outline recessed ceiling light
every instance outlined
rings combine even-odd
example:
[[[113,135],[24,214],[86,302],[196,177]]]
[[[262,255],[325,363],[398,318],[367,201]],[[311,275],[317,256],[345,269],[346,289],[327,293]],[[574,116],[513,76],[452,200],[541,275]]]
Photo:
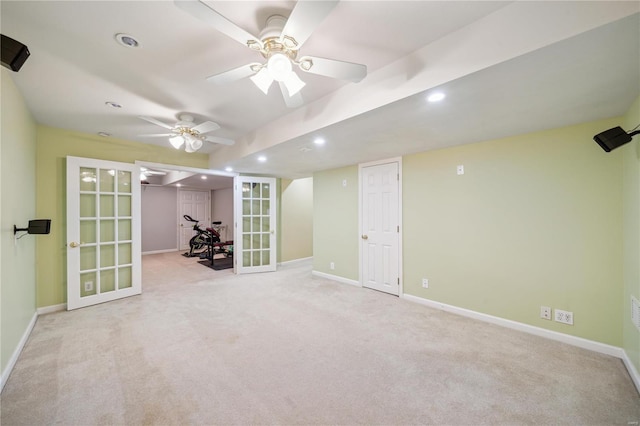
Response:
[[[206,175],[202,175],[201,178],[202,180],[206,180],[207,178],[207,176]]]
[[[116,41],[120,44],[126,47],[133,48],[135,48],[140,47],[140,43],[132,36],[127,34],[121,33],[119,33],[115,35],[115,37]]]
[[[314,140],[314,144],[319,145],[324,145],[326,141],[323,138],[319,137]]]
[[[178,184],[177,182],[176,187],[181,187],[182,186],[179,182]]]
[[[97,134],[102,137],[110,137],[111,135],[111,134],[106,132],[100,131],[102,132],[98,132]]]
[[[109,101],[108,101],[104,104],[110,107],[118,109],[123,107],[119,104],[115,102]]]
[[[260,156],[256,159],[260,162],[266,162],[267,158],[264,156]]]
[[[226,166],[225,171],[230,172],[234,171],[233,170],[233,168],[231,167],[227,167]]]
[[[443,100],[446,96],[444,93],[440,92],[434,92],[427,97],[427,101],[430,102],[438,102]]]

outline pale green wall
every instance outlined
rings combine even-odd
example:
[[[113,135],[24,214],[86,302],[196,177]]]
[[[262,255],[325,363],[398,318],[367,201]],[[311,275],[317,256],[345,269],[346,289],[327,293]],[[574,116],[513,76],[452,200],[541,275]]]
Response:
[[[38,126],[37,137],[37,176],[36,187],[37,211],[38,217],[52,218],[51,235],[46,238],[39,238],[37,245],[37,306],[41,307],[66,303],[66,156],[75,156],[130,163],[137,160],[200,168],[208,168],[208,155],[195,153],[190,154],[170,148],[110,138],[42,126]]]
[[[605,153],[592,139],[593,135],[616,124],[614,119],[408,156],[403,159],[404,195],[403,213],[404,227],[404,291],[409,294],[484,313],[617,346],[622,344],[621,320],[622,302],[622,181],[620,152]],[[574,327],[540,318],[540,305],[574,312]],[[455,171],[458,164],[465,165],[465,174],[459,177]],[[429,289],[423,289],[420,284],[421,277],[429,278]]]
[[[36,219],[36,197],[35,192],[36,182],[36,125],[22,97],[12,79],[10,71],[1,68],[1,99],[0,172],[0,271],[0,329],[1,333],[0,344],[0,365],[3,373],[36,311],[36,239],[48,239],[46,235],[41,236],[27,235],[14,244],[13,224],[26,228],[29,219]]]
[[[314,173],[313,178],[313,270],[354,280],[359,280],[358,240],[358,166],[353,166]],[[335,270],[329,268],[330,262],[335,262]],[[347,186],[342,186],[345,179]]]
[[[593,140],[593,135],[616,125],[617,121],[612,119],[481,143],[410,155],[403,158],[403,281],[405,293],[519,322],[617,346],[622,346],[622,156],[620,152],[605,153]],[[353,166],[314,174],[314,269],[358,281],[358,167]],[[570,326],[539,318],[541,305],[573,311],[576,325]],[[465,165],[465,175],[457,176],[455,167],[460,164]],[[420,284],[422,277],[429,278],[430,289],[423,289]],[[330,261],[336,261],[336,271],[329,271]],[[346,177],[349,186],[341,187]]]
[[[297,180],[281,179],[281,202],[280,215],[281,225],[280,229],[281,241],[281,252],[280,261],[284,262],[313,256],[313,178],[306,178]]]
[[[624,219],[623,223],[624,247],[624,255],[623,274],[624,278],[623,315],[623,348],[634,365],[640,372],[640,332],[631,321],[631,311],[630,301],[632,295],[640,301],[640,135],[638,135],[629,143],[619,148],[623,157],[623,179]],[[640,96],[619,124],[627,131],[629,131],[640,124]]]

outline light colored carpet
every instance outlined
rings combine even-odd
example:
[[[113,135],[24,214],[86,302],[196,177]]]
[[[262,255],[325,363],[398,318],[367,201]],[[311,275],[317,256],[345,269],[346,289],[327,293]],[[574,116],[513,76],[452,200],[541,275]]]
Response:
[[[626,424],[640,420],[640,398],[620,360],[567,345],[431,309],[384,294],[311,276],[310,263],[282,267],[275,273],[234,276],[231,271],[214,271],[176,253],[150,255],[143,258],[143,295],[79,310],[41,316],[1,396],[1,425],[28,424],[386,424]]]

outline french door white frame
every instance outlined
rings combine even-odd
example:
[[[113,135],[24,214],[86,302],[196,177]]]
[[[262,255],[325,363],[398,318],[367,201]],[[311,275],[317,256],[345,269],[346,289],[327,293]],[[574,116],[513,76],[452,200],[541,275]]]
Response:
[[[403,175],[402,170],[402,157],[395,157],[393,158],[359,164],[358,173],[358,225],[355,237],[358,241],[359,259],[359,283],[361,287],[364,287],[363,253],[361,237],[363,207],[362,178],[363,174],[362,169],[366,167],[374,166],[392,163],[398,163],[398,220],[399,224],[398,243],[398,266],[399,284],[398,295],[401,299],[404,295],[403,282],[403,235],[404,231],[402,219],[403,215],[402,207],[403,203],[402,184]]]
[[[123,163],[104,160],[67,156],[66,161],[67,192],[66,196],[67,214],[67,233],[66,237],[67,261],[67,310],[72,310],[139,294],[141,293],[141,221],[139,166],[129,163]],[[103,192],[100,187],[100,170],[119,171],[130,173],[129,180],[123,184],[129,186],[129,191],[121,192],[117,189],[119,176],[115,174],[114,187],[113,191]],[[118,260],[118,254],[120,238],[117,228],[121,219],[130,221],[130,238],[121,241],[123,245],[130,244],[131,263],[121,264]],[[95,189],[88,191],[81,191],[80,172],[82,168],[95,169],[94,181],[96,185]],[[84,247],[96,247],[94,268],[82,271],[81,252]],[[94,196],[95,217],[83,217],[81,213],[81,195]],[[108,270],[116,271],[114,288],[103,292],[100,285],[101,273]],[[110,239],[103,243],[98,235],[101,220],[114,222],[114,232]],[[113,264],[103,268],[100,251],[103,244],[107,246],[114,246]],[[93,233],[94,241],[85,243],[82,239],[81,221],[96,223]],[[114,215],[103,216],[99,207],[102,195],[113,198]],[[91,289],[95,293],[81,295],[81,277],[83,273],[88,274],[93,273],[97,279],[91,281]],[[118,275],[119,268],[131,268],[130,287],[119,288]],[[130,215],[121,215],[118,210],[118,196],[130,197],[129,205]]]
[[[272,272],[277,269],[277,190],[277,183],[276,178],[247,176],[236,176],[234,180],[234,199],[235,207],[234,211],[235,223],[234,258],[234,272],[238,274],[245,273]],[[249,197],[244,197],[244,184],[260,185],[257,199],[251,193]],[[258,254],[260,258],[257,265],[253,264],[255,260],[249,260],[250,265],[244,265],[244,255],[246,251],[251,256]],[[268,247],[269,263],[264,262],[261,253],[266,253],[264,243],[266,235],[270,238]],[[255,245],[253,239],[257,234],[258,248],[254,247],[244,248],[246,234],[249,244]],[[269,198],[264,196],[262,185],[269,185]],[[245,229],[244,219],[248,219],[249,231]],[[257,204],[259,212],[255,215],[254,206],[254,200]],[[256,217],[259,224],[257,233],[254,227]],[[265,201],[268,201],[268,213],[264,211]],[[264,223],[268,223],[268,229],[264,229]],[[248,206],[249,214],[244,208]],[[246,206],[242,203],[249,202]],[[264,221],[268,217],[268,222]]]

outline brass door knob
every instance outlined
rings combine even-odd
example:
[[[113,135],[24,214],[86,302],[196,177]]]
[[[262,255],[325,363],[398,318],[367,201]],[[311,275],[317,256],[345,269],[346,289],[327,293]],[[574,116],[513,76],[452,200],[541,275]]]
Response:
[[[367,240],[368,238],[369,237],[365,234],[364,234],[360,237],[364,240]]]
[[[80,244],[76,242],[72,242],[70,244],[69,242],[69,246],[72,248],[75,248],[79,246],[80,246]]]

